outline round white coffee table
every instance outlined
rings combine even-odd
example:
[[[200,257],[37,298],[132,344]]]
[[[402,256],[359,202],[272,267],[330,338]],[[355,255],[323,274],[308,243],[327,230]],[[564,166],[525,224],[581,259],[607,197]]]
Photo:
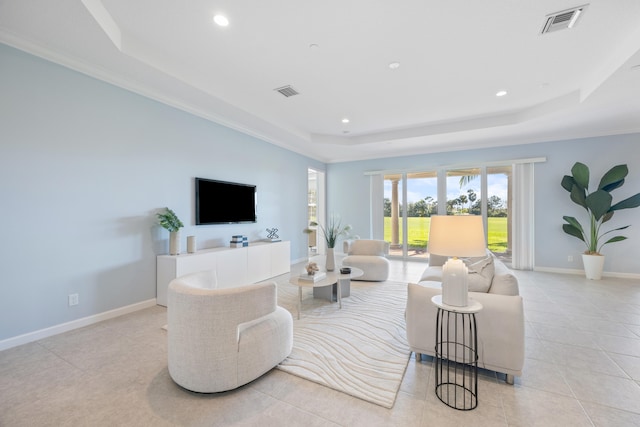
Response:
[[[298,301],[298,319],[300,319],[300,315],[302,302],[302,288],[315,288],[313,289],[331,287],[322,293],[327,296],[329,300],[333,301],[333,287],[336,286],[336,297],[339,307],[342,308],[342,299],[343,289],[350,289],[350,280],[361,276],[365,273],[360,268],[348,267],[351,268],[351,273],[345,274],[340,274],[340,267],[333,271],[325,271],[326,275],[324,278],[314,282],[314,281],[302,279],[298,276],[292,276],[289,281],[292,284],[298,286],[298,292],[299,296]],[[344,296],[348,296],[349,292]]]

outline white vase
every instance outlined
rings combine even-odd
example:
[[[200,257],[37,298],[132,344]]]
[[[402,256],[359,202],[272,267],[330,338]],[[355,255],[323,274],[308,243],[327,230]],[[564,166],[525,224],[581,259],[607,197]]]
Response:
[[[333,271],[335,268],[335,261],[334,248],[327,248],[326,261],[325,267],[327,271]]]
[[[196,244],[196,237],[194,236],[188,236],[187,239],[187,252],[190,253],[195,253],[197,245]]]
[[[172,231],[174,232],[170,232],[169,247],[169,254],[172,255],[179,255],[180,251],[180,231]]]
[[[586,278],[590,280],[600,280],[602,275],[605,258],[603,255],[594,255],[582,254],[583,264],[585,272]]]

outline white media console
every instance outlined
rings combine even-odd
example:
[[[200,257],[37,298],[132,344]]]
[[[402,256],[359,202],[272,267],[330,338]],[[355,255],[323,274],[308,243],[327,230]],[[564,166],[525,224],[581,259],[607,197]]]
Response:
[[[259,282],[290,271],[290,242],[286,241],[279,242],[252,242],[248,246],[239,248],[221,247],[202,250],[194,253],[186,253],[178,255],[157,255],[157,304],[166,307],[168,286],[172,279],[191,273],[206,270],[215,270],[218,283],[225,287],[229,287]]]

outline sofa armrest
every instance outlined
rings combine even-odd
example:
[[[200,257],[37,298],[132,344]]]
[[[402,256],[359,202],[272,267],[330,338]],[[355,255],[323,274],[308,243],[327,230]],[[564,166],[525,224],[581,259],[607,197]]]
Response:
[[[518,279],[507,266],[494,256],[494,268],[495,270],[490,289],[488,291],[489,293],[513,296],[519,295]]]
[[[488,294],[496,294],[508,296],[515,296],[519,295],[519,290],[518,281],[516,277],[510,273],[506,273],[508,274],[494,275]]]

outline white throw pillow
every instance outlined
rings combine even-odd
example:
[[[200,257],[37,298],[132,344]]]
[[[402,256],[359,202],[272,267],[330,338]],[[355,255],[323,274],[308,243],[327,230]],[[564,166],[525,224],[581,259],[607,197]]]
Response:
[[[495,268],[492,255],[491,257],[490,255],[485,257],[469,258],[463,260],[468,269],[468,287],[469,291],[487,293],[490,289],[493,278],[495,272]]]

